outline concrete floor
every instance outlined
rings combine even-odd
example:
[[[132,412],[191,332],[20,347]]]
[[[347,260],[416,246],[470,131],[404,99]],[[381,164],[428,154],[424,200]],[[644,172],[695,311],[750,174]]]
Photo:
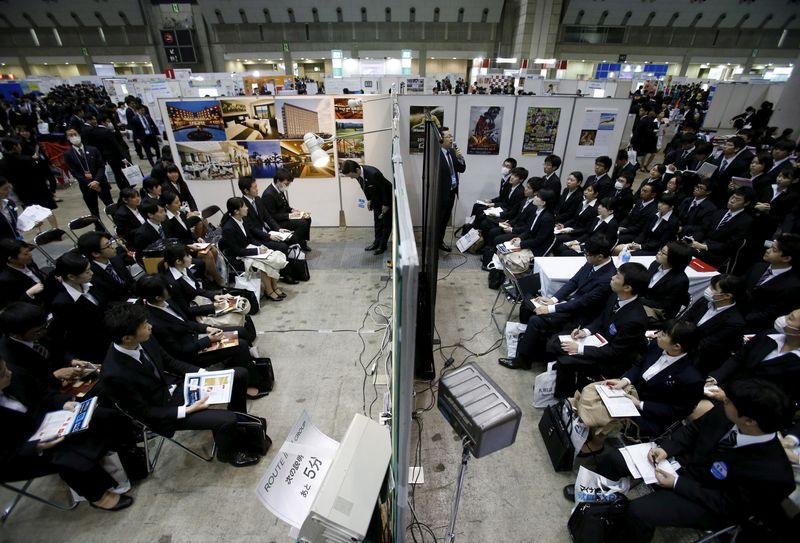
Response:
[[[133,506],[119,513],[104,513],[82,504],[74,511],[60,512],[24,498],[0,532],[0,541],[19,542],[79,541],[86,543],[110,541],[174,543],[185,542],[287,541],[288,526],[265,510],[254,494],[256,485],[302,410],[307,410],[318,428],[340,441],[353,415],[365,408],[376,418],[385,389],[368,384],[362,401],[364,374],[358,359],[363,347],[357,331],[365,321],[361,336],[367,346],[361,359],[367,361],[378,351],[384,320],[374,312],[364,319],[388,277],[384,259],[361,250],[372,240],[370,229],[313,229],[309,261],[311,282],[283,287],[290,295],[282,304],[267,303],[253,321],[260,332],[258,344],[262,354],[272,357],[276,375],[276,389],[267,397],[250,404],[250,412],[267,418],[274,446],[260,464],[239,470],[215,461],[207,465],[167,444],[155,473],[132,488]],[[498,366],[496,359],[506,351],[488,313],[497,292],[487,289],[486,274],[479,269],[478,256],[443,255],[440,264],[440,279],[436,326],[444,346],[462,343],[478,354],[500,344],[499,349],[474,359],[519,405],[524,413],[515,445],[491,455],[470,461],[455,534],[458,542],[564,543],[570,540],[565,526],[572,506],[560,495],[563,486],[574,481],[574,473],[554,473],[536,426],[542,412],[531,407],[534,371],[512,371]],[[420,417],[422,441],[420,463],[425,469],[425,482],[416,488],[416,511],[419,521],[428,525],[439,540],[445,536],[461,451],[460,442],[434,406]],[[58,192],[65,200],[57,211],[61,224],[86,212],[77,186]],[[66,497],[65,486],[56,476],[36,480],[32,491],[60,500]],[[432,400],[427,383],[417,383],[417,408],[428,406]],[[183,433],[189,445],[210,445],[210,433]],[[381,292],[379,312],[390,313],[391,287]],[[444,357],[453,356],[457,365],[469,354],[463,349],[443,348]],[[681,533],[672,531],[659,535],[655,541],[682,540]],[[430,534],[422,538],[416,530],[416,541],[434,541]],[[6,502],[10,493],[0,491],[0,504]],[[443,357],[436,356],[437,369],[442,367]],[[405,541],[412,541],[411,532],[406,532]],[[499,308],[504,317],[508,307]]]

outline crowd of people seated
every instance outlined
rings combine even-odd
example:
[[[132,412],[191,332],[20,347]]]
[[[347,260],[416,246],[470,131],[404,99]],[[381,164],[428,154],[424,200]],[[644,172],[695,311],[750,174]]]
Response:
[[[629,474],[620,454],[605,444],[610,433],[632,440],[657,440],[652,459],[676,455],[684,467],[675,478],[659,472],[656,492],[630,504],[625,520],[629,541],[649,541],[656,526],[690,526],[704,529],[721,528],[759,514],[777,531],[797,519],[800,491],[784,502],[796,487],[790,460],[798,471],[800,403],[800,240],[800,169],[794,144],[781,139],[768,148],[754,148],[740,135],[718,139],[714,145],[697,136],[691,126],[676,136],[678,146],[662,164],[654,164],[635,192],[632,187],[637,167],[628,162],[627,150],[621,150],[614,165],[609,157],[598,157],[593,175],[571,172],[559,198],[544,186],[543,178],[517,166],[513,156],[504,160],[498,195],[474,206],[472,227],[482,232],[482,268],[497,276],[510,261],[508,253],[521,253],[533,263],[540,255],[585,258],[585,263],[556,293],[523,293],[519,319],[526,327],[519,339],[515,357],[499,358],[499,364],[510,369],[544,369],[549,362],[555,374],[554,399],[577,403],[597,383],[622,391],[635,406],[639,416],[594,425],[578,456],[595,462],[596,471],[614,480]],[[701,299],[691,300],[686,270],[693,260],[705,269],[717,269]],[[723,453],[727,445],[716,442],[739,433],[741,452]],[[648,266],[629,261],[629,255],[655,257]],[[710,469],[718,461],[727,462],[727,474]],[[583,340],[597,333],[604,339],[598,345]],[[713,173],[699,171],[703,164],[713,165]],[[544,251],[522,252],[526,247],[545,247]]]

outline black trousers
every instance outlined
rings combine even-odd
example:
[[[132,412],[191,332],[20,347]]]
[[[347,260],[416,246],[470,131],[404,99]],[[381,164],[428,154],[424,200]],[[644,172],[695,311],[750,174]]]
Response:
[[[437,240],[439,245],[443,244],[448,222],[450,218],[456,197],[456,192],[453,190],[449,190],[441,196],[440,204],[438,212],[436,230]]]
[[[101,217],[98,202],[98,198],[103,201],[104,205],[109,205],[113,203],[110,186],[108,181],[100,181],[100,192],[96,191],[83,184],[79,184],[83,199],[90,213],[98,218]]]
[[[141,140],[141,146],[145,153],[148,161],[152,167],[154,165],[153,154],[156,158],[160,159],[161,155],[157,137],[154,133],[149,135],[145,135]]]
[[[386,247],[392,232],[392,212],[391,207],[384,213],[381,205],[373,205],[372,213],[373,213],[374,230],[375,234],[374,243],[381,247]]]
[[[122,162],[119,160],[110,159],[112,160],[106,160],[114,174],[116,184],[119,190],[125,188],[130,187],[130,183],[127,180],[122,171]]]
[[[526,330],[519,340],[517,352],[517,360],[524,364],[529,365],[535,360],[544,361],[554,359],[553,355],[547,352],[546,348],[548,340],[555,334],[569,327],[573,320],[572,316],[568,313],[553,313],[544,316],[533,315],[528,318]]]
[[[580,355],[563,355],[557,357],[557,362],[555,366],[556,374],[556,381],[554,391],[554,397],[561,399],[573,396],[576,390],[580,390],[586,385],[603,379],[602,371],[595,361]],[[560,345],[556,346],[551,344],[551,350],[557,348],[560,352]]]
[[[498,245],[519,236],[512,233],[506,233],[499,227],[491,230],[489,237],[484,238],[485,242],[482,259],[482,264],[487,265],[491,262],[493,256],[497,250],[497,245]]]
[[[249,351],[251,343],[240,334],[238,345],[208,352],[198,353],[194,361],[195,364],[201,367],[207,367],[217,363],[221,363],[227,368],[239,369],[245,372],[243,377],[249,387],[255,387],[261,390],[266,384],[265,380],[256,366],[252,356]],[[231,330],[238,329],[235,327],[225,328]]]
[[[293,231],[293,235],[290,239],[294,239],[293,243],[305,244],[310,238],[311,219],[288,219],[279,223],[281,227]]]

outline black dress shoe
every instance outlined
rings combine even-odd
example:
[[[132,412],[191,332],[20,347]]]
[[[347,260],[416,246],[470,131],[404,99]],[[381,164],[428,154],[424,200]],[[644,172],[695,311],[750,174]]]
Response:
[[[386,252],[387,248],[388,247],[384,245],[379,247],[374,251],[374,255],[380,255]]]
[[[259,391],[256,395],[247,394],[247,398],[252,400],[256,400],[264,397],[268,395],[269,395],[269,391]]]
[[[575,502],[575,495],[574,484],[568,484],[570,485],[566,485],[563,489],[563,496],[569,501],[573,503]]]
[[[499,358],[498,362],[500,365],[510,369],[529,369],[531,367],[518,361],[514,358]]]
[[[366,247],[365,248],[364,250],[367,251],[372,251],[378,248],[379,245],[378,242],[373,242],[373,243]]]
[[[301,250],[305,252],[310,252],[313,250],[306,244],[301,244]]]
[[[280,278],[281,280],[282,281],[288,284],[295,285],[295,284],[299,284],[299,281],[290,276],[287,275]]]
[[[440,250],[445,252],[450,253],[452,250],[452,248],[444,243],[441,243],[439,247]]]
[[[257,464],[260,461],[261,457],[257,455],[252,455],[241,452],[237,452],[230,455],[223,455],[218,453],[217,457],[220,461],[228,463],[235,467],[245,467]]]
[[[89,505],[94,508],[105,511],[115,512],[127,508],[132,505],[133,501],[134,501],[132,497],[127,495],[120,495],[118,503],[114,507],[108,508],[100,507],[90,502]]]
[[[491,271],[487,264],[482,264],[481,267],[482,270],[485,271]]]

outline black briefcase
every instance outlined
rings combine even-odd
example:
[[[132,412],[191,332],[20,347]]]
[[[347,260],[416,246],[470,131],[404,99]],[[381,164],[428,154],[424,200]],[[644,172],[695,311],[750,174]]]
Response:
[[[561,401],[557,404],[548,406],[544,410],[538,426],[552,464],[555,471],[568,471],[572,469],[575,454],[575,450],[570,437],[571,428],[564,423],[562,416],[562,412],[565,401]],[[571,411],[571,406],[566,402]]]
[[[619,500],[612,502],[583,502],[578,504],[568,520],[568,529],[573,543],[612,543],[618,541],[622,533],[624,516],[628,506],[628,499],[621,495]]]
[[[265,418],[237,412],[237,416],[238,420],[237,425],[241,434],[241,440],[240,451],[249,454],[257,454],[264,457],[272,444],[272,440],[267,433],[267,423]]]
[[[254,359],[254,365],[255,365],[260,377],[262,377],[264,381],[263,390],[268,392],[273,390],[275,379],[273,366],[270,358],[264,357]]]
[[[501,286],[505,280],[505,276],[502,270],[494,269],[490,269],[488,276],[488,287],[493,290],[498,290]]]

